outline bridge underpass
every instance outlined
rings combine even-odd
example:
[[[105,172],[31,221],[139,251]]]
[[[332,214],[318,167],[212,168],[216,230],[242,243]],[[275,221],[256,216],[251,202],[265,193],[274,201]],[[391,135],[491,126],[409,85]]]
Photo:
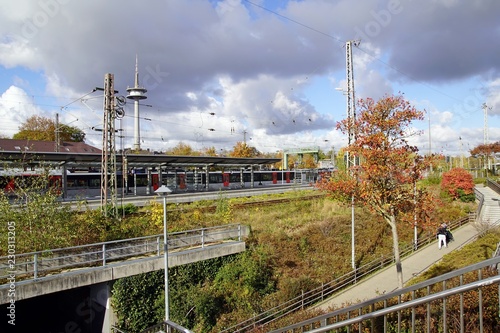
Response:
[[[57,332],[84,332],[109,331],[114,321],[114,317],[110,302],[111,288],[114,281],[120,278],[164,269],[163,238],[161,234],[146,237],[67,248],[16,255],[15,311],[16,315],[16,331]],[[229,225],[219,227],[207,228],[168,234],[168,266],[172,267],[238,253],[245,251],[245,243],[243,239],[249,234],[249,227],[240,225]],[[0,286],[0,303],[7,307],[11,302],[11,285],[7,283]],[[9,278],[6,258],[0,258],[0,279],[3,283]],[[2,326],[7,325],[7,320],[2,320]]]

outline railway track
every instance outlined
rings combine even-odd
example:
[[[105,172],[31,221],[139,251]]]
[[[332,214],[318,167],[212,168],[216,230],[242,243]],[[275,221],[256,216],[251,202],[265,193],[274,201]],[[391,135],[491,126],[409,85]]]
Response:
[[[225,190],[204,192],[200,192],[178,193],[169,195],[167,199],[169,204],[174,203],[180,204],[183,203],[190,203],[203,200],[216,200],[221,198],[222,195],[225,198],[250,197],[259,195],[283,193],[293,191],[313,189],[309,184],[292,184],[290,185],[286,185],[268,186],[256,188],[249,188]],[[140,207],[149,205],[151,201],[161,202],[162,198],[156,195],[152,194],[153,195],[124,197],[118,198],[117,205],[122,206],[128,204],[132,204]],[[99,198],[91,199],[87,198],[85,201],[85,207],[92,209],[100,208],[101,204]],[[67,204],[70,204],[77,208],[79,201],[68,201]]]
[[[242,203],[233,203],[232,207],[237,209],[239,208],[244,209],[254,207],[260,207],[273,205],[277,204],[293,202],[299,200],[303,201],[304,200],[311,200],[324,197],[326,194],[319,193],[298,197],[284,198],[268,199]],[[171,209],[171,211],[177,211],[188,212],[194,210],[198,210],[202,212],[215,212],[217,205],[210,205],[212,206],[200,207],[189,207],[183,208]]]

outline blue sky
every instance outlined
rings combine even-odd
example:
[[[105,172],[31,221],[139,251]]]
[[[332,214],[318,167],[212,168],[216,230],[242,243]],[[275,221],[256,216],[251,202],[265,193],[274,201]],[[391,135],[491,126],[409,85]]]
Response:
[[[387,1],[335,0],[275,1],[217,0],[120,1],[29,0],[22,2],[4,2],[0,16],[0,134],[11,138],[23,121],[33,114],[54,118],[58,112],[62,122],[81,128],[87,135],[87,143],[100,146],[100,134],[91,128],[102,126],[102,92],[90,93],[94,87],[102,87],[105,73],[113,73],[119,95],[126,95],[126,89],[134,84],[135,61],[137,54],[140,84],[149,91],[140,109],[140,143],[142,149],[165,150],[182,142],[198,149],[211,147],[230,150],[236,142],[245,140],[262,152],[274,152],[281,149],[317,146],[325,150],[346,146],[347,138],[335,129],[335,123],[346,116],[346,97],[334,88],[345,88],[345,41],[361,38],[360,46],[353,48],[354,73],[356,97],[376,99],[400,92],[419,109],[426,111],[426,120],[413,124],[424,133],[411,141],[422,150],[455,155],[468,154],[467,150],[483,143],[485,130],[483,104],[488,106],[487,132],[490,142],[500,141],[500,56],[500,2],[492,0],[474,1],[444,0],[391,0]],[[127,103],[124,118],[116,125],[124,129],[123,147],[132,147],[134,140],[134,109],[132,103]]]

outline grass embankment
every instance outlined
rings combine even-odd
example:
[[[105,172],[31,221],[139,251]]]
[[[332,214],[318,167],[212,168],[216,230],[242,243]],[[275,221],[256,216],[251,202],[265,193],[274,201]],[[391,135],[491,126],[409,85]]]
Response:
[[[171,313],[174,321],[200,332],[216,331],[249,318],[275,305],[289,300],[306,291],[333,280],[351,270],[351,208],[335,202],[325,197],[309,198],[316,191],[298,191],[281,195],[252,197],[251,201],[286,198],[290,200],[270,205],[248,206],[241,205],[249,199],[227,199],[222,192],[214,207],[214,201],[197,202],[187,205],[168,204],[169,232],[236,223],[250,225],[252,232],[250,238],[246,240],[248,250],[243,254],[173,269],[171,276]],[[40,249],[59,247],[162,233],[163,208],[161,204],[154,203],[138,210],[128,207],[126,218],[114,219],[104,218],[97,212],[67,213],[66,217],[54,224],[53,216],[47,218],[47,222],[36,226],[50,226],[50,233],[46,232],[40,237],[41,230],[35,230],[32,225],[18,224],[18,232],[37,238]],[[392,253],[392,241],[389,227],[381,218],[358,206],[355,211],[356,263],[357,267]],[[144,319],[143,311],[159,314],[148,323],[141,323],[146,327],[161,320],[163,311],[161,299],[140,300],[132,295],[138,284],[147,287],[148,283],[138,278],[122,283],[125,299],[131,300],[130,306],[140,305],[137,309],[122,307],[124,323],[133,316]],[[449,202],[439,209],[433,220],[439,221],[456,219],[472,210],[471,205],[459,205]],[[410,245],[413,240],[413,225],[403,223],[399,229],[401,246]],[[419,235],[433,234],[435,230],[433,226],[428,230],[419,229]],[[155,295],[161,294],[162,285],[154,286]],[[36,216],[45,216],[46,212],[42,208]],[[144,304],[152,304],[150,309]],[[149,293],[142,293],[146,298]]]

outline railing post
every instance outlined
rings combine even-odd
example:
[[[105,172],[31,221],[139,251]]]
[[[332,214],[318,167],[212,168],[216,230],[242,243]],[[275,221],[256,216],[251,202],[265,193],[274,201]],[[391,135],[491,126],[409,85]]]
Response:
[[[443,323],[443,332],[446,333],[448,332],[447,325],[447,310],[446,312],[447,301],[446,297],[443,297],[442,302],[443,311],[442,309]],[[442,282],[442,288],[444,292],[446,289],[446,280]]]
[[[157,240],[157,254],[159,257],[161,253],[160,252],[160,238],[158,235]]]
[[[202,228],[201,233],[201,247],[204,248],[204,242],[205,232],[205,228]]]
[[[106,246],[105,242],[102,246],[102,251],[103,265],[101,266],[105,266],[106,264]]]
[[[37,279],[38,273],[38,263],[37,265],[38,258],[38,254],[36,253],[35,252],[33,262],[34,266],[33,269],[34,279]]]
[[[241,241],[242,237],[242,231],[241,224],[238,224],[238,241]]]

